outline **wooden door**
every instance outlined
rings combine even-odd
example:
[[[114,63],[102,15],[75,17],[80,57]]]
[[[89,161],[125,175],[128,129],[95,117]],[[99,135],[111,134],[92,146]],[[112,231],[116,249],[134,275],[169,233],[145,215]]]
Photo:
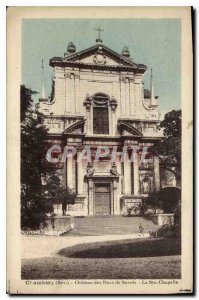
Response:
[[[110,184],[103,184],[99,183],[101,184],[95,184],[95,215],[110,215],[111,211],[110,198]]]

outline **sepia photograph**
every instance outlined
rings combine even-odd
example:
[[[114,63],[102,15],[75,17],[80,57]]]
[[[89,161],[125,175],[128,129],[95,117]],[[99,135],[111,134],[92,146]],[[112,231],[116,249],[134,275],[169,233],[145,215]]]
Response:
[[[192,139],[192,88],[191,7],[171,8],[154,7],[152,16],[150,8],[131,8],[130,13],[125,10],[122,16],[115,7],[115,15],[103,15],[103,8],[95,8],[88,18],[83,8],[56,9],[52,18],[53,9],[45,7],[8,8],[7,18],[8,34],[8,73],[11,79],[11,86],[7,81],[8,91],[12,89],[13,74],[10,70],[12,63],[11,53],[14,21],[10,19],[14,15],[17,22],[19,50],[16,71],[19,76],[13,85],[18,96],[15,100],[8,94],[10,117],[16,112],[18,117],[14,119],[18,131],[11,143],[17,143],[17,177],[13,183],[15,197],[8,204],[8,209],[14,212],[11,202],[14,201],[18,212],[14,218],[18,229],[17,238],[19,267],[17,277],[21,285],[15,283],[8,270],[7,293],[66,293],[89,294],[118,293],[122,294],[145,293],[192,293],[192,228],[192,205],[191,180],[183,187],[183,171],[187,170],[186,181],[191,174]],[[188,110],[184,99],[184,58],[186,63],[188,81],[187,94],[190,100]],[[183,247],[184,226],[190,226],[189,247],[186,252]],[[190,281],[182,285],[183,272],[190,272]],[[188,270],[183,264],[183,253],[188,254]],[[188,155],[183,149],[183,139],[190,151]],[[184,44],[186,35],[183,30],[188,30],[189,36],[188,42]],[[14,133],[13,125],[9,126],[11,137]],[[14,246],[14,239],[10,240],[9,247]],[[183,17],[189,26],[185,28]],[[10,222],[9,235],[13,230]],[[190,204],[186,213],[187,200]],[[95,11],[100,11],[97,18]]]

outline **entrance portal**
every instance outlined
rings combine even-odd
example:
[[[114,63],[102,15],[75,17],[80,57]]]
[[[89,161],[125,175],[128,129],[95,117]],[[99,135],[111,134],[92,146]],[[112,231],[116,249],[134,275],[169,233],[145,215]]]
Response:
[[[111,213],[110,193],[110,184],[104,183],[95,183],[95,207],[94,211],[95,215],[110,215]]]

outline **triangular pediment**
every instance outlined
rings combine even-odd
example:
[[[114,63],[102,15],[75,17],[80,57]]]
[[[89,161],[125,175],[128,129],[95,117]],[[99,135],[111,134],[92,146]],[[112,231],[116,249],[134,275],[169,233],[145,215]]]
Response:
[[[97,45],[70,55],[63,60],[66,62],[75,62],[87,64],[102,65],[122,66],[122,65],[126,66],[130,66],[136,68],[139,66],[131,60],[119,54],[107,47],[101,44]]]
[[[143,74],[148,67],[142,64],[137,64],[127,57],[118,53],[107,47],[102,44],[96,44],[96,45],[81,51],[71,54],[66,53],[65,57],[54,57],[50,59],[50,66],[55,67],[55,66],[64,67],[68,66],[70,67],[74,67],[92,69],[110,69],[118,71],[128,71]]]

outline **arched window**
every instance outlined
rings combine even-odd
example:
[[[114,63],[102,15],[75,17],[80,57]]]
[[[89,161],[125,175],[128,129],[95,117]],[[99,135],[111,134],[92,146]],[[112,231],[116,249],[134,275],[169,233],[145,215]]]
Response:
[[[101,93],[97,94],[93,97],[93,133],[96,134],[109,134],[109,119],[108,104],[109,100],[108,96]]]

